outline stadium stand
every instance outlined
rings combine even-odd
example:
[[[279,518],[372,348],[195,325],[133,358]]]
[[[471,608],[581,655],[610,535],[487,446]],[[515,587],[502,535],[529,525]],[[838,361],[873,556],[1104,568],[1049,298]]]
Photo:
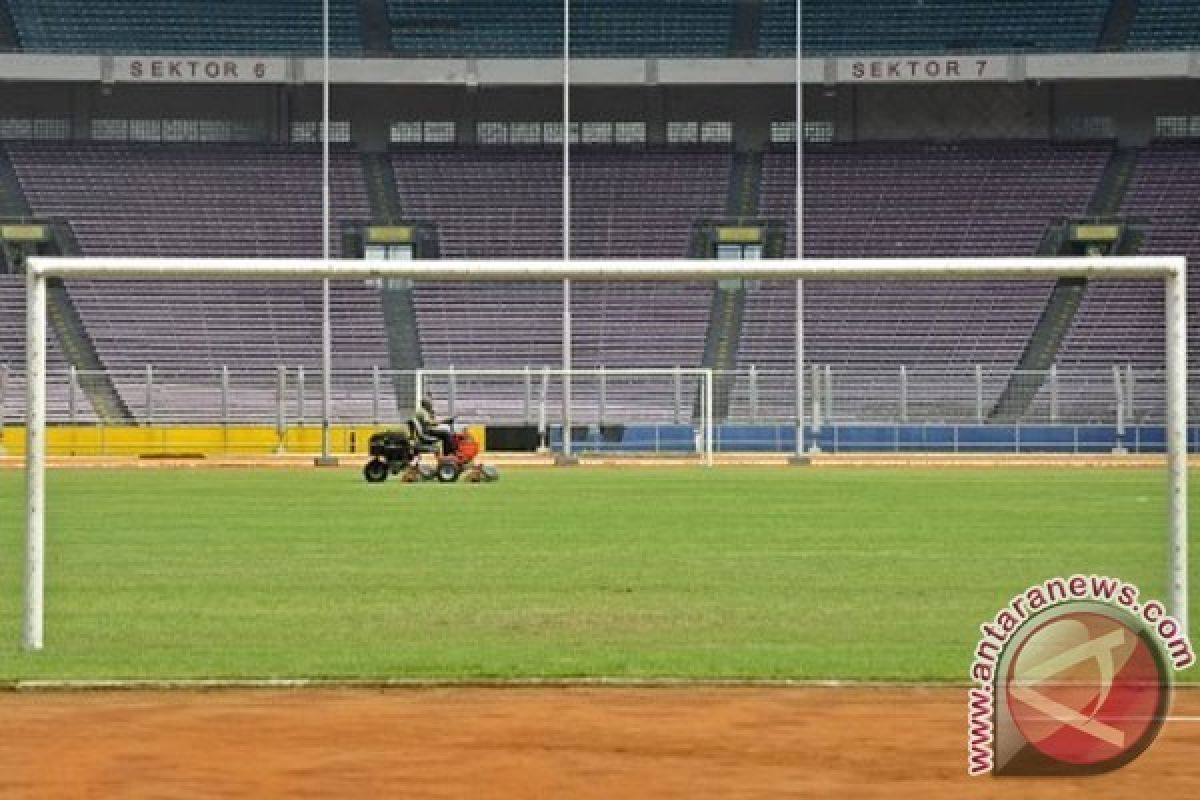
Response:
[[[236,145],[210,146],[12,143],[6,147],[33,211],[41,216],[67,218],[84,255],[145,256],[320,256],[320,157],[315,149]],[[204,286],[187,283],[122,285],[110,282],[73,281],[67,287],[106,367],[114,372],[118,391],[132,410],[145,408],[143,367],[150,362],[162,372],[164,400],[158,408],[186,421],[211,420],[217,410],[214,371],[227,364],[232,370],[273,369],[276,365],[316,367],[313,341],[319,338],[319,298],[313,285]],[[366,368],[388,364],[378,291],[359,287],[340,287],[338,297],[338,368]],[[339,149],[331,165],[335,227],[368,221],[370,216],[358,155]],[[243,401],[267,415],[274,406],[274,388]],[[208,388],[189,388],[180,376],[190,372]],[[340,236],[335,237],[335,255],[340,253]]]
[[[887,144],[814,147],[807,150],[806,187],[811,193],[804,214],[813,234],[806,240],[806,256],[827,257],[952,255],[958,253],[988,256],[1031,254],[1050,219],[1083,211],[1080,205],[1093,191],[1112,148],[1106,144],[1058,145],[1029,141],[964,144]],[[788,256],[794,256],[795,162],[794,152],[771,152],[765,156],[762,201],[766,213],[786,219],[788,226]]]
[[[220,421],[221,409],[221,367],[230,369],[230,418],[271,421],[276,407],[276,367],[305,368],[312,377],[307,386],[310,414],[316,410],[318,387],[320,324],[320,285],[316,284],[177,282],[73,282],[70,289],[77,308],[124,401],[139,418],[145,417],[145,365],[154,364],[155,412],[161,418],[187,423]],[[382,311],[378,290],[360,283],[338,283],[331,285],[331,316],[334,334],[335,371],[358,370],[357,393],[347,381],[337,380],[333,411],[338,418],[360,420],[370,415],[371,396],[366,388],[371,367],[388,367],[387,345],[381,329]]]
[[[561,287],[532,284],[481,284],[471,287],[427,282],[416,286],[414,296],[425,366],[431,368],[533,368],[536,382],[539,367],[557,367],[561,362]],[[705,284],[576,283],[572,290],[574,366],[581,369],[605,366],[627,368],[695,367],[701,365],[713,289]],[[524,418],[524,383],[514,378],[484,381],[468,378],[459,382],[456,394],[458,408],[475,415],[486,409],[486,417],[494,421],[518,421]],[[606,393],[607,409],[619,412],[622,421],[665,421],[663,412],[674,404],[673,382],[665,378],[635,384],[614,378]],[[583,377],[575,379],[573,403],[581,423],[599,421],[598,380]],[[689,382],[682,395],[685,416],[690,417],[697,387]],[[548,389],[550,404],[559,403],[560,385],[556,377]],[[439,394],[444,403],[447,382],[441,381]]]
[[[23,277],[0,275],[0,368],[9,367],[8,378],[0,404],[6,423],[14,424],[20,421],[25,404],[25,283]],[[67,419],[69,404],[68,364],[57,337],[51,332],[48,339],[47,358],[47,411],[53,418]],[[79,422],[95,422],[96,415],[83,391],[76,394],[76,414]]]
[[[1095,384],[1112,385],[1111,369],[1113,365],[1132,365],[1138,380],[1139,407],[1148,413],[1147,419],[1160,420],[1164,358],[1163,301],[1161,284],[1130,281],[1107,281],[1090,283],[1074,322],[1059,351],[1057,362],[1060,368],[1088,372]],[[1200,232],[1196,225],[1200,187],[1200,143],[1158,143],[1141,152],[1122,207],[1122,215],[1145,235],[1140,254],[1181,255],[1189,257],[1189,283],[1200,279]],[[1194,289],[1189,296],[1189,338],[1200,337],[1200,302]],[[1077,416],[1088,416],[1087,399],[1078,391],[1061,398],[1066,409]],[[1191,352],[1190,369],[1200,368],[1200,356]]]
[[[554,151],[538,149],[441,149],[393,152],[392,161],[400,201],[408,218],[436,223],[441,255],[452,258],[552,257],[561,252],[561,159]],[[496,284],[464,286],[456,284],[422,283],[414,287],[414,305],[424,365],[431,368],[492,366],[498,368],[551,365],[559,362],[561,299],[552,286],[533,284]],[[476,400],[464,398],[468,405]]]
[[[317,252],[316,161],[313,151],[266,147],[12,143],[8,151],[35,212],[70,219],[84,254],[313,255]],[[1031,254],[1051,220],[1082,212],[1111,152],[1107,145],[1019,144],[833,146],[813,149],[808,163],[808,253],[822,256]],[[194,421],[212,409],[215,370],[258,371],[262,381],[276,365],[312,367],[315,309],[313,287],[256,287],[246,296],[227,288],[167,284],[152,288],[74,281],[70,293],[130,409],[144,407],[143,364],[154,362],[165,385],[170,375],[203,374],[203,387],[172,386],[180,406],[169,413]],[[811,284],[810,361],[831,365],[847,389],[871,373],[873,383],[854,390],[859,404],[840,403],[839,414],[863,419],[895,416],[896,384],[889,377],[904,363],[919,384],[921,370],[973,364],[1006,369],[1013,367],[1049,295],[1050,284]],[[405,215],[435,224],[445,257],[552,257],[557,256],[561,177],[556,150],[528,148],[397,150],[390,155]],[[579,256],[675,257],[687,255],[696,220],[721,218],[731,176],[731,153],[705,150],[620,150],[585,148],[576,153],[574,251]],[[427,283],[414,288],[414,304],[424,366],[468,368],[555,365],[560,360],[560,297],[558,287],[517,284],[464,285]],[[713,288],[580,284],[574,293],[576,366],[700,366]],[[790,368],[791,287],[767,285],[749,290],[737,364],[784,371]],[[377,290],[346,286],[338,301],[339,367],[364,370],[389,363]],[[762,216],[785,221],[791,243],[795,165],[792,153],[770,152],[763,157]],[[338,224],[369,219],[358,158],[339,150],[334,169]],[[239,403],[265,414],[274,408],[274,385],[245,386]],[[760,398],[760,416],[786,416],[789,409],[765,392]],[[746,386],[739,386],[731,404],[735,419],[748,414]]]
[[[440,4],[417,3],[406,0],[388,0],[394,51],[405,56],[442,57],[464,56],[499,57],[558,56],[562,49],[562,4],[556,0],[515,0],[503,4],[479,0]],[[572,53],[579,56],[728,56],[733,28],[734,0],[660,0],[651,4],[640,0],[577,0],[573,4]]]
[[[7,0],[19,48],[33,52],[195,54],[316,54],[321,46],[320,0],[251,0],[237,4],[182,0],[65,0]],[[978,0],[875,0],[853,4],[828,0],[808,0],[805,5],[805,52],[813,55],[896,54],[963,52],[1075,52],[1096,50],[1111,6],[1110,0],[1017,0],[1003,4]],[[556,0],[515,0],[503,4],[477,0],[432,3],[407,0],[381,0],[379,28],[365,31],[356,0],[331,0],[331,49],[337,55],[362,55],[366,38],[380,41],[402,57],[555,57],[562,51],[562,5]],[[571,51],[581,57],[721,57],[733,54],[738,0],[575,0]],[[1200,44],[1200,7],[1190,0],[1141,0],[1126,48],[1132,50],[1189,49]],[[795,52],[796,6],[794,0],[762,0],[758,51],[764,56],[787,56]]]
[[[806,162],[806,255],[821,257],[1030,255],[1034,252],[1050,220],[1083,212],[1111,153],[1108,145],[1053,146],[1040,142],[954,145],[885,145],[812,149]],[[900,364],[908,366],[914,395],[925,371],[960,368],[968,385],[971,365],[1012,369],[1048,299],[1051,283],[876,283],[830,284],[813,281],[808,288],[809,319],[808,360],[831,366],[841,384],[836,414],[863,420],[896,417]],[[738,364],[785,371],[792,369],[794,297],[791,286],[767,284],[748,291]],[[763,215],[789,220],[789,242],[793,242],[795,159],[792,153],[771,153],[765,158],[762,197]],[[792,411],[781,386],[774,394],[760,394],[760,414],[786,418]],[[747,387],[740,385],[731,401],[734,416],[748,415]],[[988,386],[989,403],[1003,385]],[[973,414],[973,398],[964,413]]]
[[[391,156],[401,201],[409,216],[437,223],[441,254],[446,257],[480,258],[553,257],[561,254],[561,154],[552,149],[508,148],[397,151]],[[722,216],[733,161],[729,151],[623,151],[583,148],[573,158],[573,253],[585,257],[682,257],[688,255],[694,221]],[[655,186],[654,194],[644,191],[646,186]]]
[[[561,254],[561,155],[553,149],[486,149],[395,151],[392,158],[402,204],[412,217],[437,223],[442,256],[486,258],[554,257]],[[688,254],[694,221],[722,215],[733,159],[728,151],[628,151],[581,149],[573,161],[573,253],[583,257],[682,257]],[[425,284],[415,286],[414,299],[425,367],[521,367],[559,364],[561,356],[561,296],[556,286],[517,284]],[[711,286],[639,286],[615,283],[602,285],[579,284],[572,300],[575,308],[575,359],[577,366],[668,367],[701,365],[712,293]],[[635,409],[642,404],[628,397],[625,405]]]
[[[448,258],[552,258],[563,252],[559,233],[562,202],[562,170],[556,150],[486,150],[399,152],[392,156],[403,205],[414,217],[437,222],[441,252]],[[678,258],[688,254],[695,219],[719,217],[723,211],[733,157],[726,151],[626,151],[582,150],[574,162],[575,217],[572,221],[572,251],[581,257]],[[558,362],[560,302],[555,288],[522,285],[471,287],[455,284],[423,284],[414,291],[427,366],[473,365],[521,354],[515,365]],[[682,350],[661,339],[655,366],[698,366],[703,348],[703,329],[707,322],[709,291],[675,297],[670,289],[649,296],[615,284],[611,288],[633,304],[620,313],[606,290],[595,295],[595,302],[617,315],[607,323],[613,336],[625,330],[627,343],[607,342],[619,355],[608,356],[608,363],[644,363],[635,353],[646,335],[655,335],[649,320],[651,309],[681,309],[696,300],[702,313],[683,316],[678,327],[666,326],[661,335],[679,334]],[[581,337],[586,341],[591,292],[581,294]],[[601,364],[598,348],[593,362],[583,344],[581,366]],[[512,326],[513,308],[522,308],[527,325]],[[433,338],[434,318],[443,319],[444,339]],[[461,308],[462,319],[445,319]],[[645,186],[656,186],[653,195],[643,190]]]
[[[421,284],[416,289],[418,321],[426,367],[493,367],[512,368],[557,366],[561,352],[561,289],[527,284],[487,284],[465,296],[462,288],[449,284]],[[601,366],[644,367],[700,366],[712,289],[704,284],[680,285],[613,283],[576,283],[572,299],[574,318],[574,356],[579,367]]]
[[[561,153],[548,149],[481,149],[453,148],[395,151],[391,157],[400,200],[407,217],[437,223],[440,250],[444,258],[548,257],[561,254]]]
[[[69,218],[83,252],[88,255],[307,256],[319,254],[316,155],[310,150],[263,147],[13,143],[7,148],[33,210],[41,216]],[[211,420],[220,366],[232,369],[238,411],[266,416],[275,407],[270,372],[276,365],[313,367],[316,309],[313,286],[224,287],[183,283],[145,285],[74,281],[70,293],[124,400],[135,413],[144,408],[144,365],[154,363],[163,398],[156,411],[188,421]],[[486,150],[394,152],[393,160],[406,213],[438,224],[442,254],[451,257],[552,257],[559,252],[561,174],[555,150]],[[720,216],[729,183],[730,153],[698,151],[624,153],[585,150],[578,161],[576,249],[587,256],[686,256],[695,219]],[[532,366],[558,364],[560,303],[551,286],[422,284],[413,292],[426,366]],[[669,367],[701,364],[712,287],[581,285],[576,294],[576,364]],[[363,370],[389,364],[377,290],[346,287],[336,308],[338,368]],[[340,150],[334,164],[335,206],[338,225],[369,219],[358,159]],[[348,413],[363,397],[341,399],[338,413]],[[256,386],[236,381],[253,370],[259,373]],[[651,183],[661,188],[654,198],[642,190]],[[195,386],[182,376],[197,375]]]
[[[1016,0],[1000,3],[983,0],[870,0],[851,4],[836,0],[807,0],[804,7],[804,50],[813,55],[848,54],[894,54],[960,52],[1062,52],[1094,50],[1101,32],[1111,0]],[[796,3],[792,0],[764,0],[760,49],[764,54],[781,56],[795,53]]]
[[[170,54],[222,54],[319,53],[322,39],[322,0],[252,0],[248,2],[210,2],[206,0],[63,0],[57,3],[40,0],[7,0],[23,49],[36,52]],[[331,50],[341,55],[359,54],[362,49],[356,0],[330,0],[330,28]]]
[[[723,216],[733,163],[729,150],[624,151],[603,149],[580,152],[573,164],[573,252],[581,257],[678,258],[688,256],[695,222]]]
[[[1131,50],[1149,50],[1192,49],[1200,46],[1200,6],[1193,0],[1140,0],[1127,46]]]
[[[320,154],[316,149],[241,145],[202,146],[83,143],[14,142],[6,146],[31,208],[38,214],[67,218],[85,255],[202,256],[320,256]],[[358,154],[340,149],[333,156],[331,179],[336,226],[369,221],[370,212]]]
[[[316,54],[321,46],[320,0],[251,0],[237,4],[182,0],[69,0],[51,3],[40,0],[7,0],[20,48],[31,52],[195,54]],[[1017,0],[1003,4],[978,0],[875,0],[853,4],[828,0],[808,0],[805,5],[805,52],[815,55],[896,54],[963,52],[1077,52],[1097,49],[1111,4],[1110,0]],[[503,4],[478,0],[433,3],[408,0],[380,0],[380,18],[366,31],[356,0],[331,0],[331,48],[337,55],[362,55],[367,37],[402,57],[555,57],[562,51],[562,5],[556,0],[515,0]],[[739,0],[575,0],[571,50],[580,57],[723,57],[734,53]],[[1200,11],[1191,0],[1141,0],[1127,46],[1131,50],[1188,49],[1200,44]],[[762,0],[757,39],[762,56],[787,56],[795,52],[796,6],[794,0]]]

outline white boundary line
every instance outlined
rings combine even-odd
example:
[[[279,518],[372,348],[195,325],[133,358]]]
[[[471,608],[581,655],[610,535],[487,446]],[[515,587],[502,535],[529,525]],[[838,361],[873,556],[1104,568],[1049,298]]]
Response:
[[[562,689],[591,688],[652,688],[675,689],[704,688],[797,688],[820,689],[949,689],[962,690],[974,685],[966,682],[928,682],[773,679],[597,678],[434,679],[319,679],[297,678],[233,679],[19,680],[2,685],[0,691],[16,692],[63,691],[167,691],[329,689],[437,689],[480,688],[509,689],[531,688]]]
[[[380,679],[267,678],[261,679],[111,679],[17,680],[0,684],[0,692],[79,691],[168,691],[329,689],[373,689],[544,688],[548,689],[611,688],[717,689],[722,688],[854,689],[873,690],[909,689],[918,690],[964,690],[975,686],[970,682],[840,680],[836,679],[720,679],[594,677],[590,678],[437,679],[408,678]],[[1186,692],[1200,691],[1200,683],[1175,684],[1174,690]],[[1200,717],[1168,717],[1171,721],[1200,721]]]

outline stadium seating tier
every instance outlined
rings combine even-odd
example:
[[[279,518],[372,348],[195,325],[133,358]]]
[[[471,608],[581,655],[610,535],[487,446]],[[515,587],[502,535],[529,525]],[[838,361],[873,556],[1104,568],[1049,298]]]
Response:
[[[1111,146],[1015,142],[951,145],[893,144],[812,148],[806,156],[805,254],[817,257],[1033,256],[1049,223],[1084,211],[1111,153]],[[806,297],[808,362],[831,366],[835,376],[836,414],[848,419],[893,419],[899,411],[899,366],[906,366],[913,391],[925,380],[931,393],[943,392],[949,370],[956,370],[965,395],[958,413],[965,419],[974,415],[973,366],[980,365],[996,375],[1014,368],[1054,285],[1044,282],[902,282],[834,284],[809,281]],[[794,359],[794,293],[789,285],[765,284],[748,292],[738,363],[780,373],[791,372]],[[763,175],[762,214],[787,223],[789,244],[794,242],[796,161],[791,151],[766,155]],[[758,404],[761,414],[783,419],[793,412],[786,378]],[[748,415],[749,389],[740,386],[732,402],[735,414]],[[1001,379],[987,385],[987,401],[993,403],[1004,384]]]
[[[394,51],[401,55],[415,57],[558,57],[563,47],[563,4],[557,0],[512,0],[503,4],[479,0],[441,4],[388,0]],[[659,0],[653,3],[642,0],[577,0],[572,4],[571,53],[579,57],[727,56],[730,52],[735,0]]]
[[[314,255],[319,252],[318,157],[315,150],[266,147],[12,143],[7,150],[35,213],[69,219],[85,255]],[[1082,213],[1112,151],[1108,145],[1056,145],[1026,142],[947,146],[900,144],[812,148],[807,166],[807,252],[824,256],[1031,255],[1051,220]],[[894,417],[898,367],[906,365],[916,398],[922,372],[983,365],[1000,374],[1014,365],[1048,297],[1051,284],[835,284],[812,282],[809,286],[809,360],[835,368],[838,416],[863,419]],[[179,407],[179,416],[212,414],[213,373],[222,365],[267,376],[276,365],[314,369],[318,298],[313,286],[153,286],[71,282],[72,296],[106,366],[124,375],[117,387],[134,411],[144,404],[141,370],[149,360],[166,375],[193,371],[207,382],[193,397],[206,412]],[[556,150],[463,148],[396,151],[390,154],[405,215],[435,225],[444,257],[557,257],[562,175]],[[574,253],[578,256],[679,257],[688,255],[696,221],[722,217],[732,173],[731,153],[699,150],[623,150],[580,148],[575,163]],[[559,363],[561,294],[556,286],[501,284],[470,286],[430,283],[417,285],[414,295],[423,358],[431,367],[539,366]],[[576,366],[700,366],[713,296],[711,286],[642,286],[580,283],[574,291]],[[1148,369],[1161,362],[1160,292],[1119,283],[1092,287],[1060,357],[1060,366],[1110,365],[1115,356]],[[1187,145],[1155,147],[1142,156],[1124,211],[1148,220],[1147,250],[1200,255],[1192,221],[1200,150]],[[766,284],[749,288],[737,364],[785,374],[791,369],[792,287]],[[389,365],[380,294],[372,286],[342,286],[334,297],[339,368],[358,370],[360,384],[371,367]],[[764,156],[762,218],[781,221],[793,240],[795,160],[789,151]],[[370,219],[359,158],[339,150],[333,163],[338,225]],[[243,385],[247,404],[266,416],[274,407],[273,385]],[[785,391],[759,397],[760,417],[786,417],[791,411]],[[745,419],[750,400],[743,382],[733,393],[733,415]],[[366,394],[346,391],[342,413],[364,413]],[[988,383],[989,399],[1004,387]],[[20,299],[14,282],[8,300]]]
[[[804,53],[815,55],[940,53],[949,52],[1058,52],[1095,50],[1111,0],[1012,0],[1000,3],[987,0],[868,0],[852,3],[835,0],[806,0],[804,7]],[[790,55],[796,51],[796,3],[792,0],[764,0],[760,51],[770,55]]]
[[[20,48],[30,52],[172,54],[317,54],[321,48],[321,2],[317,0],[259,0],[208,2],[201,0],[8,0]],[[985,0],[869,0],[852,4],[833,0],[807,0],[804,5],[804,52],[815,56],[840,55],[988,52],[1083,52],[1096,50],[1112,5],[1111,0],[1014,0],[1002,4]],[[422,2],[418,0],[384,0],[388,29],[381,35],[401,57],[556,57],[563,43],[562,3],[556,0]],[[739,0],[575,0],[572,8],[571,51],[578,57],[727,57],[756,40],[738,27]],[[1190,0],[1141,0],[1129,34],[1128,50],[1180,50],[1200,46],[1200,7]],[[757,50],[764,56],[790,56],[796,49],[796,4],[793,0],[762,0]],[[336,55],[362,55],[364,34],[356,0],[330,0],[331,48]]]
[[[1180,50],[1200,48],[1200,5],[1193,0],[1139,0],[1137,12],[1126,47],[1131,50]]]
[[[1111,368],[1116,365],[1133,367],[1137,381],[1135,404],[1151,419],[1161,419],[1165,355],[1163,290],[1161,284],[1130,281],[1092,281],[1056,361],[1064,369],[1085,370],[1095,375],[1094,382],[1112,385]],[[1156,143],[1141,152],[1120,212],[1144,237],[1138,253],[1148,255],[1182,255],[1189,259],[1189,283],[1193,288],[1200,279],[1200,228],[1200,143]],[[1189,296],[1189,339],[1195,342],[1200,334],[1200,301],[1194,288]],[[1200,369],[1200,357],[1193,348],[1189,361],[1189,370]]]
[[[7,0],[23,49],[35,52],[88,53],[127,53],[147,55],[192,54],[261,54],[320,53],[322,45],[322,0],[315,0],[135,0]],[[340,55],[354,55],[362,51],[356,0],[329,0],[331,50]]]
[[[23,416],[26,389],[25,374],[25,280],[20,276],[0,275],[0,370],[7,368],[0,397],[0,411],[6,424],[18,424]],[[64,355],[57,336],[50,330],[47,345],[47,410],[52,419],[62,420],[68,418],[69,394],[68,362]],[[81,422],[94,422],[96,416],[86,395],[80,392],[76,395],[76,419]]]

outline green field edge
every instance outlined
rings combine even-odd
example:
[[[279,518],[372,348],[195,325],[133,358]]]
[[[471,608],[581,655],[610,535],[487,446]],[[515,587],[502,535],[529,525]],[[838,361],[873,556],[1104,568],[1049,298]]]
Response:
[[[135,691],[180,691],[279,690],[427,690],[450,689],[830,689],[865,689],[960,690],[974,688],[976,684],[966,681],[949,680],[901,681],[862,679],[801,679],[627,678],[594,677],[590,678],[404,679],[323,679],[301,678],[242,679],[21,680],[0,682],[0,693]],[[1200,683],[1188,681],[1175,684],[1174,690],[1200,691]]]
[[[964,681],[907,681],[836,679],[704,678],[662,678],[584,677],[578,678],[493,678],[436,679],[430,678],[345,679],[307,678],[227,679],[69,679],[63,680],[43,679],[0,682],[0,692],[142,691],[271,690],[307,689],[513,689],[518,688],[557,689],[612,688],[618,689],[725,688],[790,688],[937,689],[964,689],[975,685]]]

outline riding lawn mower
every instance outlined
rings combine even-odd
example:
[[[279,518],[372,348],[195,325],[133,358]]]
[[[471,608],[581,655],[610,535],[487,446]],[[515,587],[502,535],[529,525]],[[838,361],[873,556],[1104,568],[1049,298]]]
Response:
[[[415,425],[410,421],[406,430],[391,430],[372,435],[369,441],[369,451],[372,458],[363,468],[364,478],[370,483],[381,483],[391,475],[399,475],[403,482],[417,482],[434,480],[449,483],[462,479],[468,482],[494,482],[499,476],[495,467],[476,463],[480,448],[478,441],[467,431],[451,433],[451,453],[440,453],[437,444],[421,437]],[[420,461],[422,454],[430,454],[436,457],[436,467]]]

